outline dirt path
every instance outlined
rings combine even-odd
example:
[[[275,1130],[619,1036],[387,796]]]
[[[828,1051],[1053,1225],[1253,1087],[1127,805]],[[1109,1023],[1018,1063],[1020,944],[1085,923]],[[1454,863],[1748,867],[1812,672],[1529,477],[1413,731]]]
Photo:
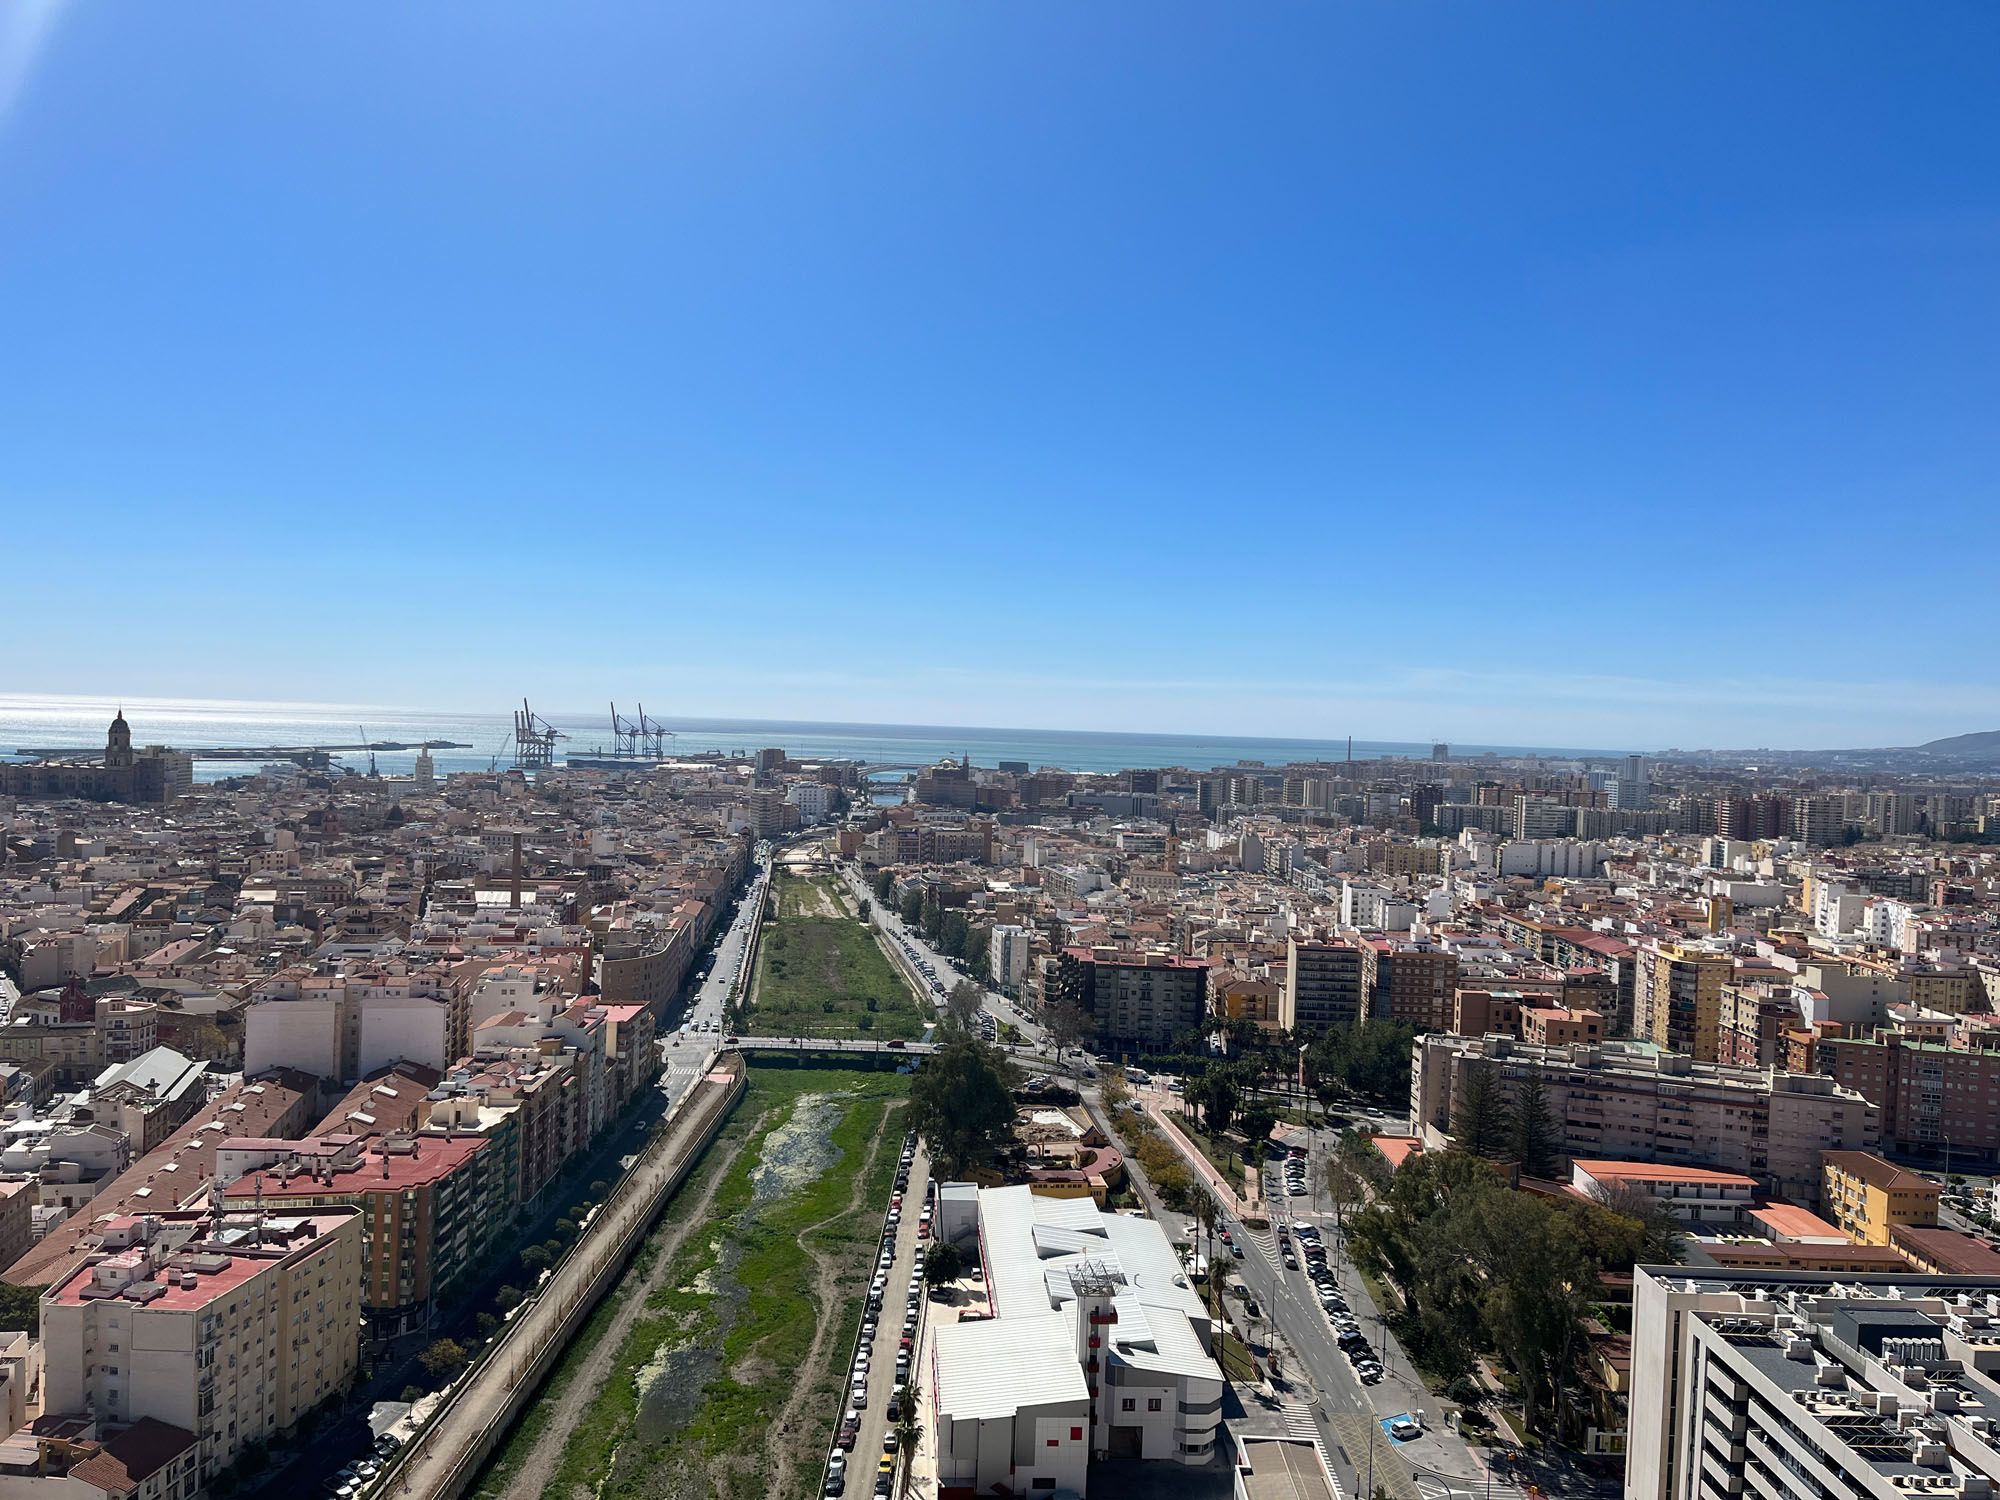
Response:
[[[622,1285],[616,1290],[617,1311],[563,1391],[535,1444],[501,1494],[504,1500],[536,1500],[543,1496],[561,1462],[569,1435],[603,1386],[635,1320],[645,1312],[648,1296],[667,1274],[688,1235],[709,1227],[709,1212],[715,1196],[733,1164],[764,1123],[769,1111],[750,1119],[741,1139],[707,1171],[701,1193],[683,1211],[677,1197],[668,1204],[679,1220],[665,1238],[653,1243],[653,1258],[644,1277],[634,1285]]]
[[[813,1248],[807,1237],[862,1208],[862,1195],[888,1129],[889,1111],[885,1111],[871,1139],[866,1158],[854,1174],[849,1202],[841,1210],[799,1231],[798,1242],[815,1261],[812,1298],[819,1311],[812,1343],[801,1362],[795,1391],[779,1413],[773,1428],[774,1436],[788,1440],[803,1420],[808,1426],[816,1419],[804,1409],[817,1398],[815,1387],[840,1310],[838,1295],[839,1269],[835,1257]],[[798,1441],[788,1441],[777,1448],[769,1493],[778,1497],[788,1493],[795,1459],[803,1452],[818,1458],[818,1447],[802,1447]],[[816,1487],[819,1476],[816,1470],[812,1477]]]

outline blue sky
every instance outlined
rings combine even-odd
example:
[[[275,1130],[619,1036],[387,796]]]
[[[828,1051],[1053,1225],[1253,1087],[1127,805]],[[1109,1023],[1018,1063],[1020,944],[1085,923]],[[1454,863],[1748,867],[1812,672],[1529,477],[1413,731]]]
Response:
[[[0,480],[7,567],[0,688],[462,705],[631,697],[687,714],[1617,745],[1896,743],[2000,724],[1991,586],[2000,426],[2000,8],[1989,4],[1115,4],[481,4],[119,7],[87,0],[19,0],[0,12]]]

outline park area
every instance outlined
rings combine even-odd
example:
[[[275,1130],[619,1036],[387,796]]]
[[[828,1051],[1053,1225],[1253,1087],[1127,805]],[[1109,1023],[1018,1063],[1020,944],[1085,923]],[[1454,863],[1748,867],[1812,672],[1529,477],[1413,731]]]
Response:
[[[848,1354],[857,1328],[904,1132],[909,1078],[896,1073],[835,1069],[753,1067],[741,1106],[669,1204],[620,1286],[605,1301],[475,1487],[480,1500],[583,1499],[780,1500],[818,1494],[821,1455],[842,1402]]]
[[[847,913],[827,881],[778,875],[773,888],[774,913],[764,927],[743,1030],[755,1035],[914,1040],[922,1036],[926,1022],[908,985],[893,966],[869,926]]]

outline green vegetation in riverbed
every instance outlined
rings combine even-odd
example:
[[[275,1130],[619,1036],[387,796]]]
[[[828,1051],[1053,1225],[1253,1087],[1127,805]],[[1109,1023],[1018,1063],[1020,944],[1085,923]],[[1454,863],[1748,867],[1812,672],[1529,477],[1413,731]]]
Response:
[[[806,1392],[782,1446],[792,1455],[812,1455],[831,1434],[831,1423],[903,1133],[905,1078],[894,1074],[828,1069],[752,1069],[748,1096],[709,1159],[727,1163],[707,1221],[681,1244],[618,1350],[610,1373],[577,1420],[546,1493],[560,1497],[766,1497],[815,1493],[820,1473],[811,1457],[793,1465],[777,1490],[778,1424],[795,1395]],[[523,1434],[542,1422],[566,1378],[560,1370],[550,1389],[523,1418]],[[493,1472],[504,1479],[522,1437],[516,1435]]]

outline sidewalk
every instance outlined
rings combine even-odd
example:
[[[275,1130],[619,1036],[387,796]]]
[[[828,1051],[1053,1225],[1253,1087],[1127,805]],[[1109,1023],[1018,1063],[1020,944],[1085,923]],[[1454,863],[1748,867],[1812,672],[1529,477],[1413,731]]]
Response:
[[[1244,1200],[1236,1188],[1228,1182],[1207,1157],[1169,1116],[1162,1101],[1150,1096],[1146,1101],[1146,1115],[1162,1132],[1215,1196],[1231,1219],[1240,1223],[1245,1214]]]

